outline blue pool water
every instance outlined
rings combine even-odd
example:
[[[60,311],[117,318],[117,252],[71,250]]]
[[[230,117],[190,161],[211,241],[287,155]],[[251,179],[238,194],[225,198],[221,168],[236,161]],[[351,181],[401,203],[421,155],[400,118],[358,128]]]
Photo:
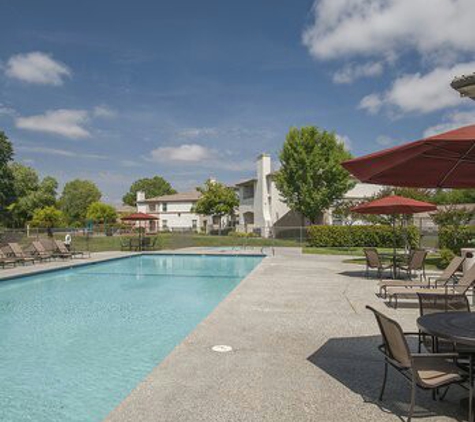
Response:
[[[0,282],[0,420],[12,422],[100,421],[178,344],[183,340],[260,261],[262,257],[216,256],[145,255]]]

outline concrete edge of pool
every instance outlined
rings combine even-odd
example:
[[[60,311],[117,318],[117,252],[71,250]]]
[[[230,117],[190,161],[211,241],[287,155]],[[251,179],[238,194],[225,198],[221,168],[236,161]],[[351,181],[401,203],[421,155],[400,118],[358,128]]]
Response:
[[[264,257],[267,255],[249,251],[234,253],[217,253],[216,251],[194,250],[165,250],[161,251],[131,252],[119,252],[121,251],[91,253],[91,257],[87,258],[80,258],[64,260],[57,260],[36,264],[31,264],[7,268],[0,270],[0,282],[12,280],[32,275],[42,274],[64,270],[72,268],[102,263],[115,260],[124,259],[144,255],[187,255],[194,256],[198,255],[217,256],[255,256]]]

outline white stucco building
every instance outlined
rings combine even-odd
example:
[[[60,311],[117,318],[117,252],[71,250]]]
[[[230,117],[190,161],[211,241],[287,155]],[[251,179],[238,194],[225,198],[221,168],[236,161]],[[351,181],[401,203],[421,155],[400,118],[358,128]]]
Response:
[[[238,212],[239,222],[236,230],[243,232],[254,232],[259,233],[264,236],[268,236],[279,228],[305,226],[307,223],[300,214],[290,211],[286,204],[282,201],[280,194],[276,187],[273,177],[272,164],[270,156],[266,154],[263,154],[258,157],[256,164],[256,177],[245,180],[236,184],[240,201]],[[379,192],[382,187],[377,185],[358,183],[345,195],[345,199],[352,200],[363,200],[370,197]],[[339,224],[333,221],[331,209],[322,215],[321,224]]]
[[[148,228],[148,232],[167,231],[199,231],[205,228],[207,219],[197,214],[192,211],[193,207],[199,199],[201,194],[197,191],[188,192],[149,198],[146,198],[144,192],[137,192],[137,211],[149,214],[158,218],[159,220],[151,221]]]

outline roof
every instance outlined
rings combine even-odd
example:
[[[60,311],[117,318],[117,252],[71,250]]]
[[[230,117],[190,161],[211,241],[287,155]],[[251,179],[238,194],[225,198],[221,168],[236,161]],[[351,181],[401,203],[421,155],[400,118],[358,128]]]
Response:
[[[115,207],[117,212],[120,213],[131,213],[135,211],[136,211],[136,207],[131,206],[129,205],[123,204],[119,206],[117,206]]]
[[[256,178],[252,178],[250,179],[243,180],[241,181],[236,183],[235,185],[238,186],[248,184],[252,182],[258,181],[257,180]]]
[[[197,191],[193,191],[191,192],[186,192],[173,194],[149,198],[142,202],[182,202],[197,201],[201,197],[201,193]]]
[[[121,218],[122,221],[145,221],[158,220],[158,217],[154,216],[153,215],[140,212],[139,212]]]

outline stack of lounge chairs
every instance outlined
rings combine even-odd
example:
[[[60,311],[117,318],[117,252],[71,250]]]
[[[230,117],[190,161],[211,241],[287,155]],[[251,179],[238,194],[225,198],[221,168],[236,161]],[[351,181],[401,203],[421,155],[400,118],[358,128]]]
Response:
[[[397,308],[399,299],[410,299],[417,300],[420,294],[427,294],[444,296],[449,295],[466,295],[470,289],[475,287],[475,265],[471,267],[461,276],[459,272],[466,258],[455,256],[442,273],[438,276],[434,278],[426,278],[419,280],[381,280],[378,284],[380,296],[385,299],[388,299],[389,305]]]
[[[20,265],[35,264],[39,262],[50,261],[54,259],[71,259],[80,257],[84,258],[90,256],[89,253],[81,251],[71,251],[60,241],[53,239],[48,239],[40,241],[34,241],[26,247],[22,247],[19,243],[14,242],[10,242],[4,245],[0,246],[0,267],[3,268],[13,267]]]

